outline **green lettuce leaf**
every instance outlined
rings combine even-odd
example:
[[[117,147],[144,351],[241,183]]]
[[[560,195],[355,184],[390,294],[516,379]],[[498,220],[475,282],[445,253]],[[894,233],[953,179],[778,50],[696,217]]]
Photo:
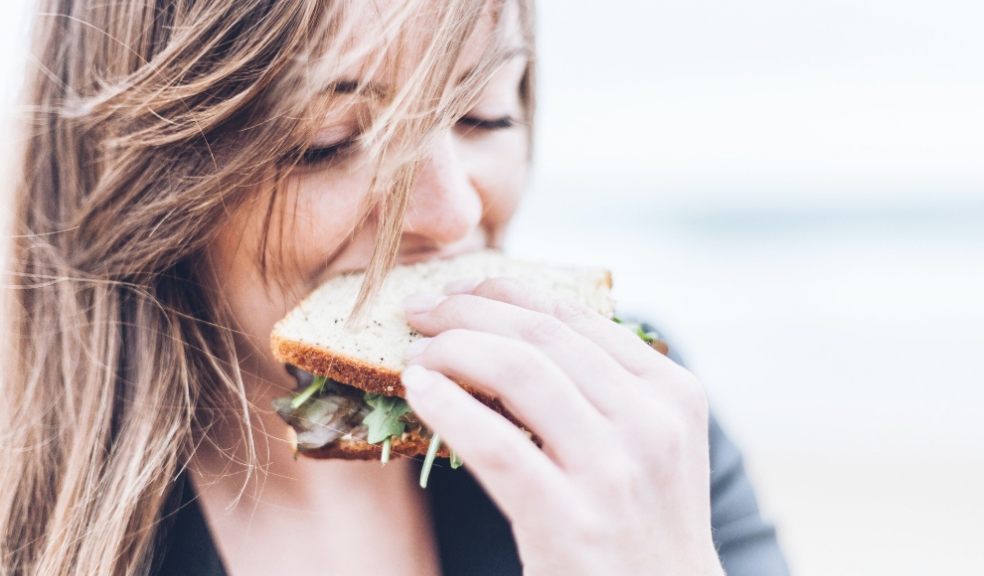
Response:
[[[611,320],[626,327],[635,332],[635,334],[647,344],[651,344],[659,339],[659,334],[655,332],[648,332],[644,330],[642,324],[627,322],[617,316],[613,316]]]
[[[406,424],[399,418],[411,410],[403,399],[398,397],[367,393],[364,397],[364,401],[373,409],[361,422],[368,427],[367,442],[374,444],[381,442],[393,436],[401,436],[405,430]]]
[[[656,334],[652,332],[645,332],[641,324],[636,326],[636,334],[647,344],[651,344],[658,339]]]

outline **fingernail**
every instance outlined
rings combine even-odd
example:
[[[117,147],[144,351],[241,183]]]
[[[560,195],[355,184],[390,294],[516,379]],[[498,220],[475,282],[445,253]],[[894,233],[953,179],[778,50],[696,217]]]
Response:
[[[413,294],[404,300],[403,305],[405,311],[413,313],[420,313],[427,312],[433,309],[445,299],[444,295],[433,293],[425,293]]]
[[[418,393],[423,391],[431,385],[430,376],[427,370],[421,366],[417,365],[412,365],[403,370],[401,377],[401,381],[404,387],[409,391],[414,393]]]
[[[480,278],[462,278],[449,282],[444,286],[443,291],[446,294],[460,294],[472,292],[482,281]]]
[[[431,338],[427,337],[423,337],[410,343],[405,350],[404,355],[404,360],[409,360],[421,355],[430,343]]]

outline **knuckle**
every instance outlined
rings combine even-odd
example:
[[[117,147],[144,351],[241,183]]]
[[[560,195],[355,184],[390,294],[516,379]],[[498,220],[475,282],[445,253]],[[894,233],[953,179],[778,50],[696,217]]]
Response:
[[[428,326],[439,329],[455,325],[460,323],[462,318],[462,313],[467,309],[463,306],[462,295],[452,295],[446,297],[437,304],[429,313],[418,316],[426,321]]]
[[[684,445],[688,427],[680,415],[665,415],[660,427],[660,432],[654,440],[655,445],[664,463],[672,464],[680,461],[684,452]]]
[[[561,300],[554,304],[553,308],[555,316],[562,321],[570,323],[574,323],[591,318],[597,314],[595,312],[583,305],[573,301],[565,300]]]
[[[472,453],[468,458],[476,463],[480,462],[484,470],[497,474],[502,474],[510,472],[515,467],[515,460],[508,451],[503,449],[503,446],[509,445],[505,438],[500,440],[492,435],[485,435],[480,439],[474,440],[474,444],[472,447]]]
[[[637,502],[644,485],[644,476],[641,466],[633,459],[626,457],[609,457],[603,466],[599,467],[593,475],[593,483],[607,501],[617,506],[629,505],[633,502]]]
[[[675,364],[668,370],[664,369],[651,375],[642,377],[642,380],[648,383],[646,389],[652,391],[658,397],[671,402],[685,416],[687,421],[695,425],[705,425],[709,417],[709,402],[705,388],[698,378],[691,372]]]
[[[534,345],[544,345],[552,343],[563,337],[568,329],[566,325],[556,318],[545,315],[538,315],[522,329],[523,338]]]
[[[565,510],[562,516],[564,520],[563,524],[555,528],[560,531],[571,541],[578,543],[580,548],[589,550],[603,543],[607,538],[607,533],[610,529],[610,522],[606,522],[604,516],[597,511],[594,506],[586,505],[582,500],[579,504],[572,506]]]
[[[465,339],[467,338],[466,330],[462,329],[449,329],[434,336],[424,350],[422,356],[426,359],[432,359],[436,357],[452,354],[461,349]]]
[[[445,297],[436,308],[440,313],[451,319],[458,320],[468,313],[474,301],[475,297],[469,294],[454,294]]]
[[[685,450],[684,445],[690,433],[690,428],[683,414],[677,407],[661,402],[642,402],[632,414],[630,420],[636,424],[631,428],[632,435],[638,439],[634,452],[638,464],[648,470],[661,470],[679,461]]]
[[[430,418],[439,419],[443,421],[452,420],[458,406],[458,400],[445,386],[430,386],[415,397],[418,404],[414,406],[414,410],[418,413],[424,413],[424,420],[429,422]],[[422,409],[420,403],[424,405]]]
[[[479,284],[474,293],[482,296],[506,300],[510,300],[522,290],[523,284],[515,278],[507,277],[495,277],[486,280]]]
[[[652,481],[646,478],[643,466],[626,457],[616,457],[610,459],[602,466],[590,473],[583,484],[590,495],[581,498],[582,504],[568,516],[569,521],[566,528],[574,540],[587,547],[602,545],[617,536],[610,520],[605,520],[614,517],[629,517],[652,496],[647,494],[653,490]]]
[[[604,520],[592,514],[580,514],[584,519],[576,521],[573,528],[575,533],[575,539],[579,542],[582,549],[591,549],[603,547],[609,539],[610,528],[606,524]]]
[[[496,369],[497,382],[503,390],[524,388],[526,382],[530,380],[537,371],[540,356],[527,345],[520,343],[516,345],[510,345],[508,350],[498,362]]]
[[[646,361],[643,369],[639,372],[639,376],[645,380],[656,382],[664,380],[668,377],[676,378],[678,374],[685,373],[688,371],[668,357],[660,353],[651,347],[643,344],[647,348]]]

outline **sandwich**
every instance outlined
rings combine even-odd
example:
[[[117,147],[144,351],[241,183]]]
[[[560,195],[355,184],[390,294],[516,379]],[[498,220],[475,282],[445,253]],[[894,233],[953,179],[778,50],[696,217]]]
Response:
[[[420,476],[423,488],[435,457],[448,458],[453,469],[462,463],[409,408],[400,379],[405,348],[421,336],[406,323],[402,303],[406,297],[419,292],[440,292],[446,283],[461,278],[515,277],[558,300],[577,301],[615,321],[610,293],[611,278],[607,270],[546,265],[507,258],[497,251],[485,250],[450,258],[395,267],[387,276],[374,302],[358,319],[348,319],[365,275],[351,272],[330,279],[315,290],[276,324],[271,336],[272,354],[296,376],[300,386],[295,394],[275,399],[273,408],[288,425],[288,435],[298,456],[325,459],[379,459],[385,464],[394,455],[425,458]],[[498,400],[464,382],[457,383],[473,397],[527,430]],[[630,327],[658,349],[661,341],[635,324]]]

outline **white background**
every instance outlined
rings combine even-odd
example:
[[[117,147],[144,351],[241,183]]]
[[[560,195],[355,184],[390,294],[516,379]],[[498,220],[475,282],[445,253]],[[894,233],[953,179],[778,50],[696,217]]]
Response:
[[[601,2],[554,0],[540,3],[542,98],[537,183],[513,232],[516,251],[611,266],[623,308],[659,322],[707,385],[722,420],[743,446],[766,512],[776,521],[795,572],[802,575],[867,575],[984,574],[984,424],[984,302],[984,4],[967,0],[904,0]]]
[[[513,253],[607,266],[613,271],[623,315],[636,314],[658,323],[706,384],[723,423],[743,446],[766,513],[776,521],[795,572],[804,576],[893,574],[904,575],[984,573],[984,534],[977,521],[984,513],[984,366],[984,36],[984,4],[967,0],[776,0],[651,2],[547,0],[540,3],[541,102],[535,183],[515,225],[511,242]],[[7,96],[15,86],[22,54],[23,7],[14,2],[0,4],[0,68]]]

